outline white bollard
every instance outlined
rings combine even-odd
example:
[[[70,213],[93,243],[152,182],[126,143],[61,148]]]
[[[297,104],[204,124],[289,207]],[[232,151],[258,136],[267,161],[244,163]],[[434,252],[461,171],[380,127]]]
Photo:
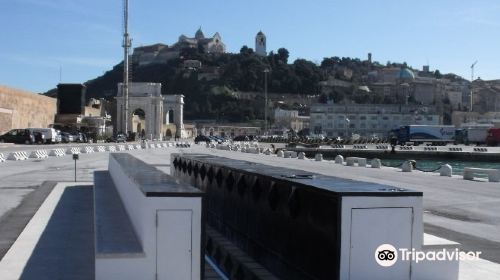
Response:
[[[366,167],[367,163],[367,162],[366,158],[358,158],[357,161],[359,167]]]
[[[279,150],[277,153],[277,156],[280,157],[284,157],[284,153],[283,150]]]
[[[321,153],[317,154],[315,156],[315,161],[322,161],[323,159],[323,157]]]
[[[266,155],[270,155],[271,154],[271,150],[270,149],[266,149],[263,153]]]
[[[344,157],[341,155],[337,155],[335,158],[335,163],[338,164],[343,164],[344,162]]]
[[[298,155],[298,159],[305,159],[306,157],[305,158],[305,153],[303,152],[299,152]]]
[[[401,169],[402,167],[402,172],[412,172],[413,168],[413,166],[412,161],[408,161],[408,160],[403,163]]]
[[[451,165],[447,164],[443,164],[445,165],[442,165],[440,169],[439,168],[440,176],[446,176],[451,177],[452,175],[452,169]]]
[[[371,160],[371,167],[374,168],[381,168],[382,164],[381,165],[381,160],[376,158],[375,158]]]
[[[347,157],[346,160],[346,165],[349,166],[354,166],[355,162],[355,158],[353,157]]]

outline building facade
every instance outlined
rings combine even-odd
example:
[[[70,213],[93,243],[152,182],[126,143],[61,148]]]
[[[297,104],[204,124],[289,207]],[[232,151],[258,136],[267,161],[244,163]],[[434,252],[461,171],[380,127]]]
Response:
[[[53,123],[57,110],[57,99],[25,91],[4,86],[0,86],[0,135],[12,129],[18,129],[31,127],[40,128],[46,128]]]
[[[272,128],[275,129],[284,129],[288,130],[292,129],[293,131],[298,132],[306,128],[309,128],[310,116],[300,116],[298,110],[285,110],[277,107],[274,111],[273,121]]]
[[[391,130],[404,125],[418,124],[425,125],[437,125],[442,123],[440,115],[436,114],[433,107],[409,105],[366,104],[316,104],[311,107],[310,120],[310,133],[316,135],[321,134],[328,137],[349,137],[354,134],[358,134],[363,137],[370,137],[374,136],[381,137],[386,137]]]

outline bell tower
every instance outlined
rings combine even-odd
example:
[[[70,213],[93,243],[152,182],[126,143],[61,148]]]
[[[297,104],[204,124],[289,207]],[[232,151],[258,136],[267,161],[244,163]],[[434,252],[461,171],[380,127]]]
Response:
[[[256,36],[255,39],[255,53],[258,55],[262,56],[266,56],[267,55],[266,48],[266,37],[262,31],[259,31]]]

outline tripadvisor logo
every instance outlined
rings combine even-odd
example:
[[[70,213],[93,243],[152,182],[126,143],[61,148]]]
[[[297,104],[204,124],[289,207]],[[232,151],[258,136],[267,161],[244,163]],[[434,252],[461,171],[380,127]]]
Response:
[[[398,253],[395,247],[389,244],[381,244],[375,251],[375,259],[379,265],[386,267],[389,267],[395,264],[398,258]]]
[[[480,255],[482,252],[478,251],[474,252],[474,251],[465,252],[458,249],[450,250],[443,249],[434,251],[420,251],[413,249],[402,248],[396,249],[392,244],[382,244],[375,249],[375,260],[380,266],[387,267],[393,266],[398,260],[398,256],[401,261],[414,261],[417,263],[424,261],[447,261],[470,260],[478,260]]]

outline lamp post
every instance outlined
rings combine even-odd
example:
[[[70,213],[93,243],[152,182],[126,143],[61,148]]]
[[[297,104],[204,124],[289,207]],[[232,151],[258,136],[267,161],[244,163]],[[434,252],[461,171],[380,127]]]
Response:
[[[264,134],[267,135],[268,133],[268,123],[267,119],[268,103],[267,84],[267,76],[270,70],[266,68],[263,72],[264,72],[264,90],[265,100],[264,117],[265,125]]]
[[[474,68],[478,61],[475,61],[471,66],[471,81],[470,98],[470,106],[469,111],[472,112],[473,110],[473,88],[474,72]]]

